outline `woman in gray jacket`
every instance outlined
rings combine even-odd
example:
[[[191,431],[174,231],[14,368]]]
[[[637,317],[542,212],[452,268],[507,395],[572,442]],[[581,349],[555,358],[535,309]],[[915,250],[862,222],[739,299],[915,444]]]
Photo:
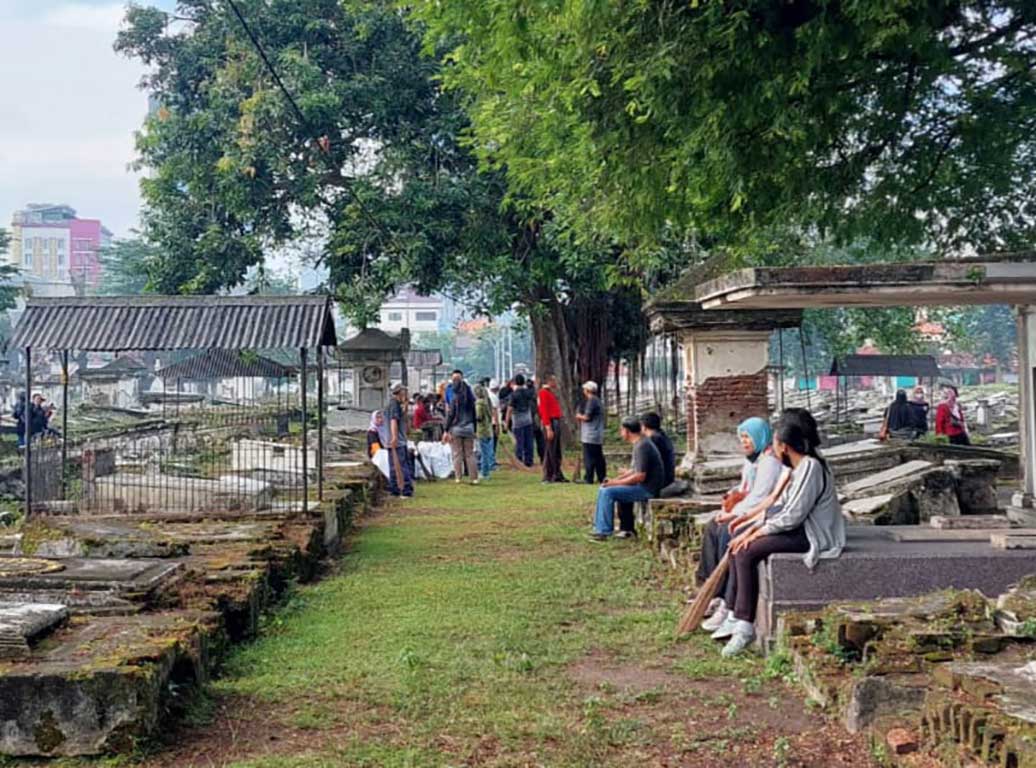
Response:
[[[754,640],[754,621],[759,589],[757,565],[772,554],[784,552],[804,554],[803,561],[811,571],[820,558],[837,558],[845,545],[845,523],[838,500],[834,479],[827,464],[817,451],[817,436],[796,415],[785,413],[780,420],[774,438],[774,451],[784,464],[792,468],[790,481],[779,502],[767,512],[765,524],[741,535],[730,544],[736,581],[733,634],[722,652],[725,658],[740,653]]]

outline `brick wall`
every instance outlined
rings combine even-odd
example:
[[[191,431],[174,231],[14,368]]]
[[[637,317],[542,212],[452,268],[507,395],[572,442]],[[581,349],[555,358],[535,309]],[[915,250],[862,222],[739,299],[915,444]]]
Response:
[[[767,373],[765,369],[754,374],[710,378],[696,387],[688,387],[688,451],[693,451],[697,455],[707,454],[717,441],[711,438],[720,437],[719,443],[732,443],[736,438],[735,431],[738,423],[751,416],[768,417],[768,384]]]

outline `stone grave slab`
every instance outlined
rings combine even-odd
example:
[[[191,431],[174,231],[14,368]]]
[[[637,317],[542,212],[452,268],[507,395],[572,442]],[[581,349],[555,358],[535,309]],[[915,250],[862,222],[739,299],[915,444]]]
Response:
[[[280,443],[246,439],[237,441],[232,446],[232,471],[236,473],[257,473],[261,475],[265,473],[301,475],[303,471],[303,452],[301,446],[297,446]],[[316,450],[310,449],[306,452],[307,472],[314,473],[316,468]]]
[[[130,511],[167,510],[206,510],[224,506],[237,507],[250,510],[268,508],[272,497],[272,489],[269,483],[245,477],[229,476],[211,479],[162,475],[142,475],[127,473],[98,478],[94,484],[94,498],[101,507],[120,507]]]
[[[976,589],[989,596],[1000,594],[1034,571],[1032,552],[1027,550],[996,550],[987,540],[921,541],[894,541],[896,531],[933,531],[922,527],[847,526],[847,547],[838,559],[820,561],[811,573],[798,554],[776,554],[760,565],[760,593],[756,634],[768,639],[776,625],[776,615],[787,610],[814,610],[835,602],[866,600],[890,597],[908,597],[946,589]]]
[[[109,558],[119,559],[130,558],[165,558],[183,556],[188,552],[184,544],[172,541],[159,531],[144,529],[124,519],[100,520],[77,518],[49,518],[42,520],[33,520],[27,530],[32,543],[33,554],[40,557],[68,558],[72,557]]]
[[[990,537],[991,544],[994,548],[1002,550],[1036,550],[1036,530],[1029,529],[1026,531],[1019,530],[1013,531],[1006,531],[993,533]]]
[[[181,611],[118,617],[75,617],[28,657],[7,664],[0,678],[0,754],[19,756],[65,756],[88,755],[130,749],[138,738],[147,736],[158,727],[171,681],[183,685],[207,680],[211,642],[218,637],[218,617],[210,613]]]
[[[1004,515],[979,515],[941,516],[936,515],[929,520],[929,526],[933,528],[950,530],[979,529],[985,530],[1011,528],[1013,523]]]
[[[852,519],[858,519],[862,522],[887,506],[893,498],[893,494],[882,494],[847,501],[842,504],[842,511]]]
[[[989,529],[936,529],[925,526],[914,526],[910,527],[896,527],[887,534],[893,541],[902,542],[974,542],[989,543],[992,547],[992,537],[1007,532],[997,528]],[[1020,533],[1036,533],[1036,529],[1013,529]]]
[[[851,500],[872,496],[876,493],[890,493],[890,487],[906,485],[913,481],[923,472],[934,467],[933,463],[921,460],[914,460],[847,484],[842,490],[845,498]]]
[[[30,653],[30,646],[67,619],[69,614],[68,609],[63,604],[43,603],[14,603],[0,602],[0,658],[18,658],[26,656]]]
[[[150,592],[182,571],[184,565],[178,561],[139,559],[68,558],[63,559],[27,558],[6,557],[0,557],[0,590],[25,589],[108,590],[120,593],[146,593]]]
[[[0,602],[13,603],[39,603],[62,604],[66,607],[71,615],[128,615],[139,612],[142,608],[142,604],[109,590],[74,590],[15,587],[13,588],[0,588]]]

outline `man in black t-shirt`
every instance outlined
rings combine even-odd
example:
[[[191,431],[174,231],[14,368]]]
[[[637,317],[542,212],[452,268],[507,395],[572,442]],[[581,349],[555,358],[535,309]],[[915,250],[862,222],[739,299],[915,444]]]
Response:
[[[515,448],[516,458],[527,467],[532,467],[534,462],[534,412],[536,408],[536,396],[535,391],[527,387],[525,377],[519,373],[515,378],[515,387],[508,400],[508,405],[505,417],[505,421],[509,423],[515,440]]]
[[[640,420],[645,433],[654,444],[658,450],[662,460],[665,476],[663,487],[667,486],[673,483],[675,479],[675,449],[671,440],[662,428],[660,415],[655,412],[649,412],[641,415]]]
[[[607,541],[613,533],[614,503],[630,504],[655,498],[664,484],[664,470],[660,454],[650,439],[643,433],[640,420],[628,417],[622,421],[620,433],[623,439],[633,446],[631,466],[617,477],[602,484],[598,492],[593,532],[590,537],[592,541]]]

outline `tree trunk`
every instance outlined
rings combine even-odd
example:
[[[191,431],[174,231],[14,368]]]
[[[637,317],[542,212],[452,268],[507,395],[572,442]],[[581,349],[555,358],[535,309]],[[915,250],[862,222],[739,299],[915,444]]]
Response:
[[[609,360],[608,355],[611,339],[608,324],[608,296],[602,295],[597,297],[577,299],[568,309],[567,315],[571,332],[570,338],[575,340],[570,351],[574,352],[576,387],[589,380],[598,384],[600,393],[607,400],[605,385],[607,378]],[[580,392],[574,392],[573,396],[578,399]]]
[[[578,386],[575,382],[574,373],[571,363],[571,348],[563,308],[555,296],[545,298],[532,308],[529,314],[535,349],[535,377],[538,385],[542,385],[550,374],[556,375],[559,383],[558,398],[568,428],[566,440],[573,434],[574,416],[574,401],[573,394]]]

